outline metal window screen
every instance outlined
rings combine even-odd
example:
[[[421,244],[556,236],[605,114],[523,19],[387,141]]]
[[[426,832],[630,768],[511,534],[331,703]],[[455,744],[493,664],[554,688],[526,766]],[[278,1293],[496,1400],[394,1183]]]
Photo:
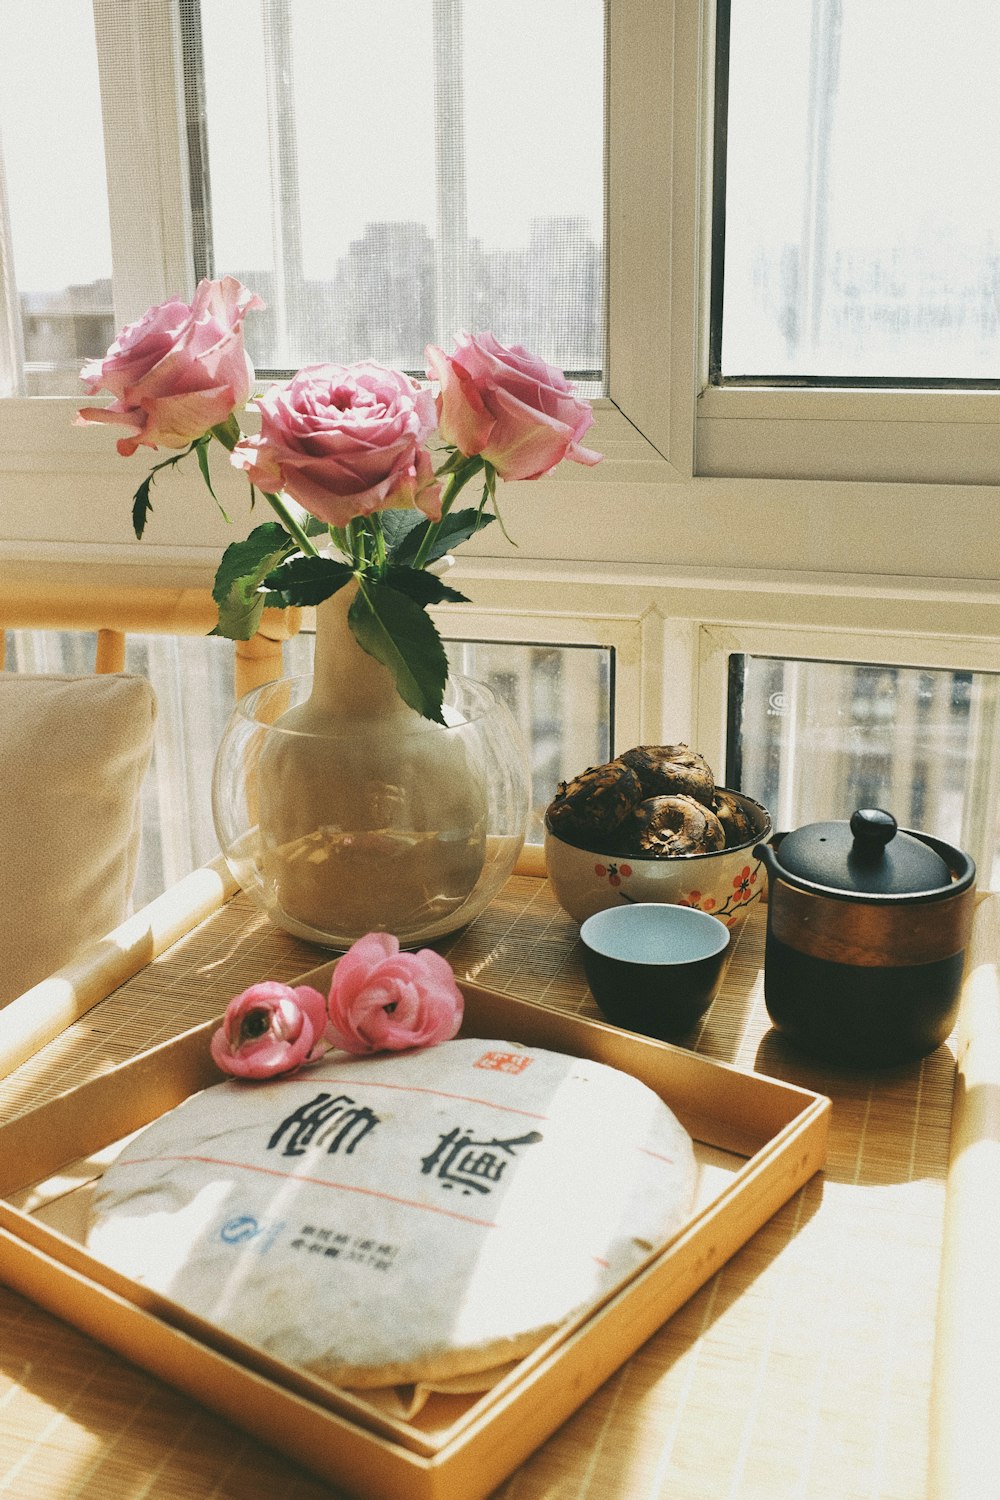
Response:
[[[869,663],[804,660],[737,654],[730,656],[727,781],[768,806],[776,829],[786,831],[808,822],[845,819],[860,806],[881,806],[891,811],[901,826],[915,828],[965,848],[976,860],[982,889],[1000,885],[1000,674]]]
[[[91,0],[6,0],[2,11],[3,43],[0,53],[0,397],[46,396],[79,393],[79,369],[85,357],[104,352],[113,335],[111,242],[94,15]]]
[[[604,0],[379,0],[10,0],[5,0],[0,76],[0,396],[78,395],[82,361],[104,353],[121,322],[142,312],[130,289],[159,275],[156,246],[148,246],[149,267],[128,228],[130,206],[157,194],[164,100],[150,114],[146,89],[179,90],[174,113],[189,164],[193,261],[189,278],[235,274],[265,298],[269,308],[247,321],[250,353],[261,376],[286,374],[306,363],[372,358],[422,374],[427,342],[449,345],[456,332],[492,330],[503,342],[523,344],[568,372],[584,395],[604,394]]]
[[[259,373],[281,374],[313,362],[373,359],[422,374],[426,343],[450,345],[457,332],[491,330],[502,342],[522,344],[567,372],[585,395],[604,390],[604,3],[598,0],[508,0],[500,7],[480,0],[267,0],[241,7],[239,46],[233,46],[232,0],[202,0],[188,7],[186,59],[197,98],[189,96],[188,125],[202,206],[194,219],[201,274],[233,273],[263,296],[269,308],[248,321],[248,347]]]
[[[1000,121],[997,84],[1000,12],[992,0],[878,0],[719,0],[718,103],[726,123],[717,143],[716,177],[726,188],[717,200],[713,321],[713,373],[724,380],[851,384],[980,385],[1000,380],[997,352],[1000,327],[1000,179],[995,144]]]

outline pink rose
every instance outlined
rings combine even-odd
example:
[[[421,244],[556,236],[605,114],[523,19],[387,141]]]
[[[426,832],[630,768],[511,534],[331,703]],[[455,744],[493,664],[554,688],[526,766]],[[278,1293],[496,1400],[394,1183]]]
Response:
[[[562,372],[519,346],[504,347],[489,332],[477,336],[459,335],[457,352],[449,356],[435,346],[427,347],[428,374],[441,383],[437,405],[441,436],[466,456],[482,455],[504,480],[535,479],[547,474],[565,458],[593,466],[603,456],[578,444],[595,419],[589,403],[574,396]]]
[[[448,961],[430,949],[403,953],[395,936],[374,931],[357,940],[335,966],[328,1002],[329,1031],[337,1045],[352,1054],[432,1046],[456,1036],[463,1013],[463,999]]]
[[[80,374],[90,396],[104,388],[117,398],[109,407],[80,409],[75,424],[116,423],[131,428],[131,434],[118,440],[117,449],[124,456],[132,455],[138,446],[181,448],[223,421],[248,399],[255,375],[244,348],[242,325],[246,312],[265,304],[231,276],[218,281],[201,280],[190,305],[176,298],[149,309],[140,320],[123,328],[104,359],[88,361]]]
[[[343,528],[355,517],[389,507],[416,507],[435,520],[440,518],[440,493],[425,442],[436,426],[434,400],[428,390],[419,388],[404,374],[369,361],[349,366],[333,364],[306,367],[285,386],[271,388],[257,403],[262,418],[260,435],[241,439],[231,461],[246,472],[251,483],[271,493],[282,489],[321,521]]]
[[[220,1069],[234,1075],[251,1078],[268,1078],[293,1071],[303,1064],[315,1060],[325,1052],[326,1001],[319,992],[307,986],[293,987],[273,981],[266,981],[252,986],[229,1002],[221,1025],[213,1035],[210,1046],[212,1058]]]

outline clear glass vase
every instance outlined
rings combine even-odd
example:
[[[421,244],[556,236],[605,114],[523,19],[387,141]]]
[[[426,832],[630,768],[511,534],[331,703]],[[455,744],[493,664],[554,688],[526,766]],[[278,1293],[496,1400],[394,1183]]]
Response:
[[[324,946],[341,949],[372,929],[393,933],[404,947],[414,947],[458,929],[483,909],[510,874],[523,843],[529,807],[529,779],[524,742],[510,713],[483,684],[453,673],[446,689],[443,726],[421,718],[384,687],[385,670],[345,639],[343,618],[319,619],[315,675],[280,680],[252,691],[238,702],[219,746],[213,780],[213,813],[221,848],[236,879],[278,926]]]

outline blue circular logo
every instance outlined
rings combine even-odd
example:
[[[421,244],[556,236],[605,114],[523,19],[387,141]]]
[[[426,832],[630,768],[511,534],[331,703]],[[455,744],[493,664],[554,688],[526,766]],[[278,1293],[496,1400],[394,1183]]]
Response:
[[[257,1220],[251,1216],[239,1216],[231,1219],[224,1224],[220,1232],[220,1237],[225,1243],[234,1244],[244,1242],[252,1239],[260,1233],[260,1226]]]

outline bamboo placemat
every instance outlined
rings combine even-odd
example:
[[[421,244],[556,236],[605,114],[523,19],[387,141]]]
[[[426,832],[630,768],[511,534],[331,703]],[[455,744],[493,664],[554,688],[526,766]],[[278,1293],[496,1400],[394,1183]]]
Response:
[[[924,1500],[927,1482],[927,1438],[955,1059],[947,1046],[916,1065],[876,1073],[827,1071],[801,1061],[769,1027],[762,996],[763,911],[755,910],[736,936],[720,998],[686,1044],[705,1054],[828,1093],[834,1104],[827,1172],[813,1179],[496,1493],[503,1500],[852,1500]],[[159,1500],[305,1500],[335,1494],[286,1461],[18,1297],[0,1287],[0,1495],[51,1500]],[[289,980],[329,956],[276,930],[240,895],[0,1084],[0,1119],[9,1117],[220,1011],[230,996],[260,978]],[[474,925],[439,945],[462,978],[597,1019],[583,976],[575,924],[560,911],[545,881],[516,876]]]

